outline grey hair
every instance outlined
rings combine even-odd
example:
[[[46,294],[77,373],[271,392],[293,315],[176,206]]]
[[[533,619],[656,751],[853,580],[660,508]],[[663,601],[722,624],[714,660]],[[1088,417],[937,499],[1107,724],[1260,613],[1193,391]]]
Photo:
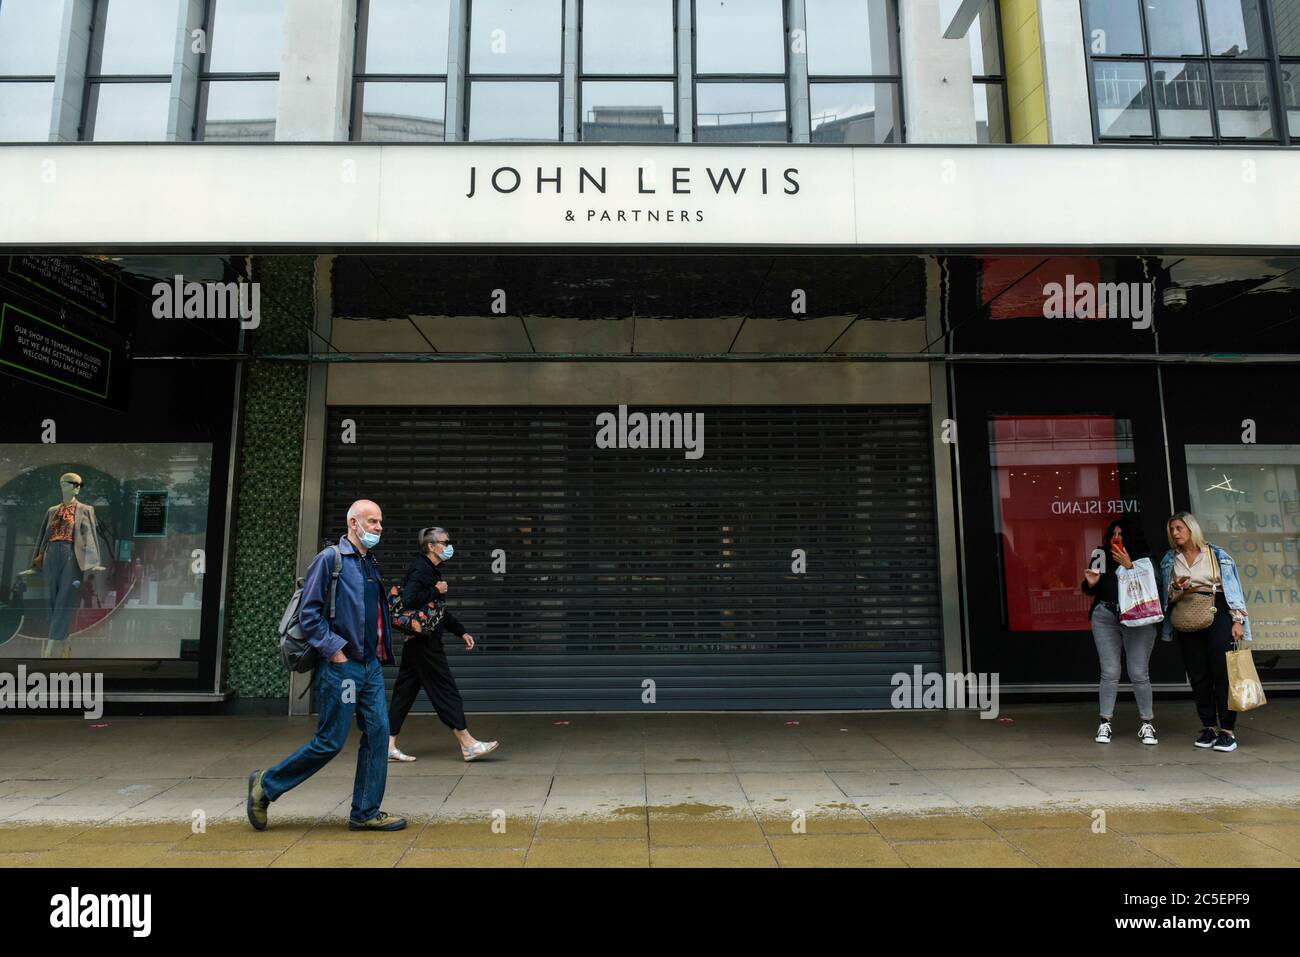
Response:
[[[435,543],[439,534],[446,534],[446,530],[439,526],[430,526],[420,530],[417,540],[419,551],[423,554],[428,551],[429,546]]]

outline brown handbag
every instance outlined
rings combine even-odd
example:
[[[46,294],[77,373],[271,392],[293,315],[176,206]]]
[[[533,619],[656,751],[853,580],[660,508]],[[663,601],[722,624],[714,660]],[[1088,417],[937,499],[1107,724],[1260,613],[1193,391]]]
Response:
[[[1207,544],[1213,569],[1212,588],[1211,593],[1197,592],[1185,592],[1172,608],[1170,618],[1175,630],[1184,633],[1200,632],[1209,628],[1213,623],[1216,611],[1215,597],[1221,582],[1221,573],[1217,559],[1212,547]]]

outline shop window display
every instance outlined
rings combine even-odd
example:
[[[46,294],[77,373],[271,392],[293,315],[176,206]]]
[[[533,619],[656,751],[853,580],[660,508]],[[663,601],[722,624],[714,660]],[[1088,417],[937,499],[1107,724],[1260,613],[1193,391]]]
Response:
[[[58,444],[42,445],[0,445],[0,657],[193,659],[198,657],[212,456],[211,444]]]

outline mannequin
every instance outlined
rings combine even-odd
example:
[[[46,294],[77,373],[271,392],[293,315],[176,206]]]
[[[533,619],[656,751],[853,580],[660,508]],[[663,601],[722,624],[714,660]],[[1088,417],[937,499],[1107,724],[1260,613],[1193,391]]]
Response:
[[[106,570],[100,559],[96,519],[93,507],[84,504],[77,499],[83,485],[81,475],[69,472],[60,477],[61,504],[53,506],[46,512],[30,568],[18,574],[28,576],[40,571],[47,583],[48,636],[43,647],[42,658],[50,658],[57,645],[62,645],[64,658],[70,656],[70,646],[67,641],[84,574]]]

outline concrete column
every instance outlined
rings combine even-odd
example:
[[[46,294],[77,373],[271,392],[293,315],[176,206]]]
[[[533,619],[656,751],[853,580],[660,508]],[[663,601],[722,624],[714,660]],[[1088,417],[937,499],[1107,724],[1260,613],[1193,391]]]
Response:
[[[197,43],[193,31],[206,28],[203,22],[205,7],[203,0],[184,0],[179,6],[168,120],[167,141],[192,141],[195,137],[195,129],[199,96],[199,72],[207,38],[203,36],[203,44]]]
[[[949,8],[941,0],[908,0],[899,6],[906,140],[912,143],[946,144],[977,142],[977,137],[969,40],[965,37],[950,40],[942,37],[948,21],[942,15]]]
[[[576,142],[579,138],[578,93],[578,49],[579,25],[578,4],[570,0],[563,4],[564,14],[562,60],[562,140],[566,142]]]
[[[285,0],[278,105],[275,136],[276,141],[342,141],[348,138],[355,36],[356,0]]]
[[[693,82],[693,37],[692,0],[677,0],[677,117],[679,142],[693,142],[693,135],[694,113]]]
[[[93,0],[62,0],[63,10],[59,51],[55,75],[49,140],[55,142],[77,142],[82,124],[82,111],[86,89],[86,73],[91,40],[91,29],[94,5]]]
[[[467,89],[465,77],[468,71],[468,0],[453,0],[450,6],[450,18],[448,43],[445,130],[445,141],[458,142],[464,139],[465,118],[464,113]]]
[[[791,138],[792,143],[810,143],[811,125],[808,76],[806,9],[804,0],[789,0],[789,32],[786,39],[789,55],[789,90]]]
[[[1082,143],[1089,144],[1093,142],[1088,74],[1085,54],[1081,8],[1080,4],[1048,0],[1039,4],[1039,19],[1042,48],[1047,113],[1050,142],[1054,144]]]

